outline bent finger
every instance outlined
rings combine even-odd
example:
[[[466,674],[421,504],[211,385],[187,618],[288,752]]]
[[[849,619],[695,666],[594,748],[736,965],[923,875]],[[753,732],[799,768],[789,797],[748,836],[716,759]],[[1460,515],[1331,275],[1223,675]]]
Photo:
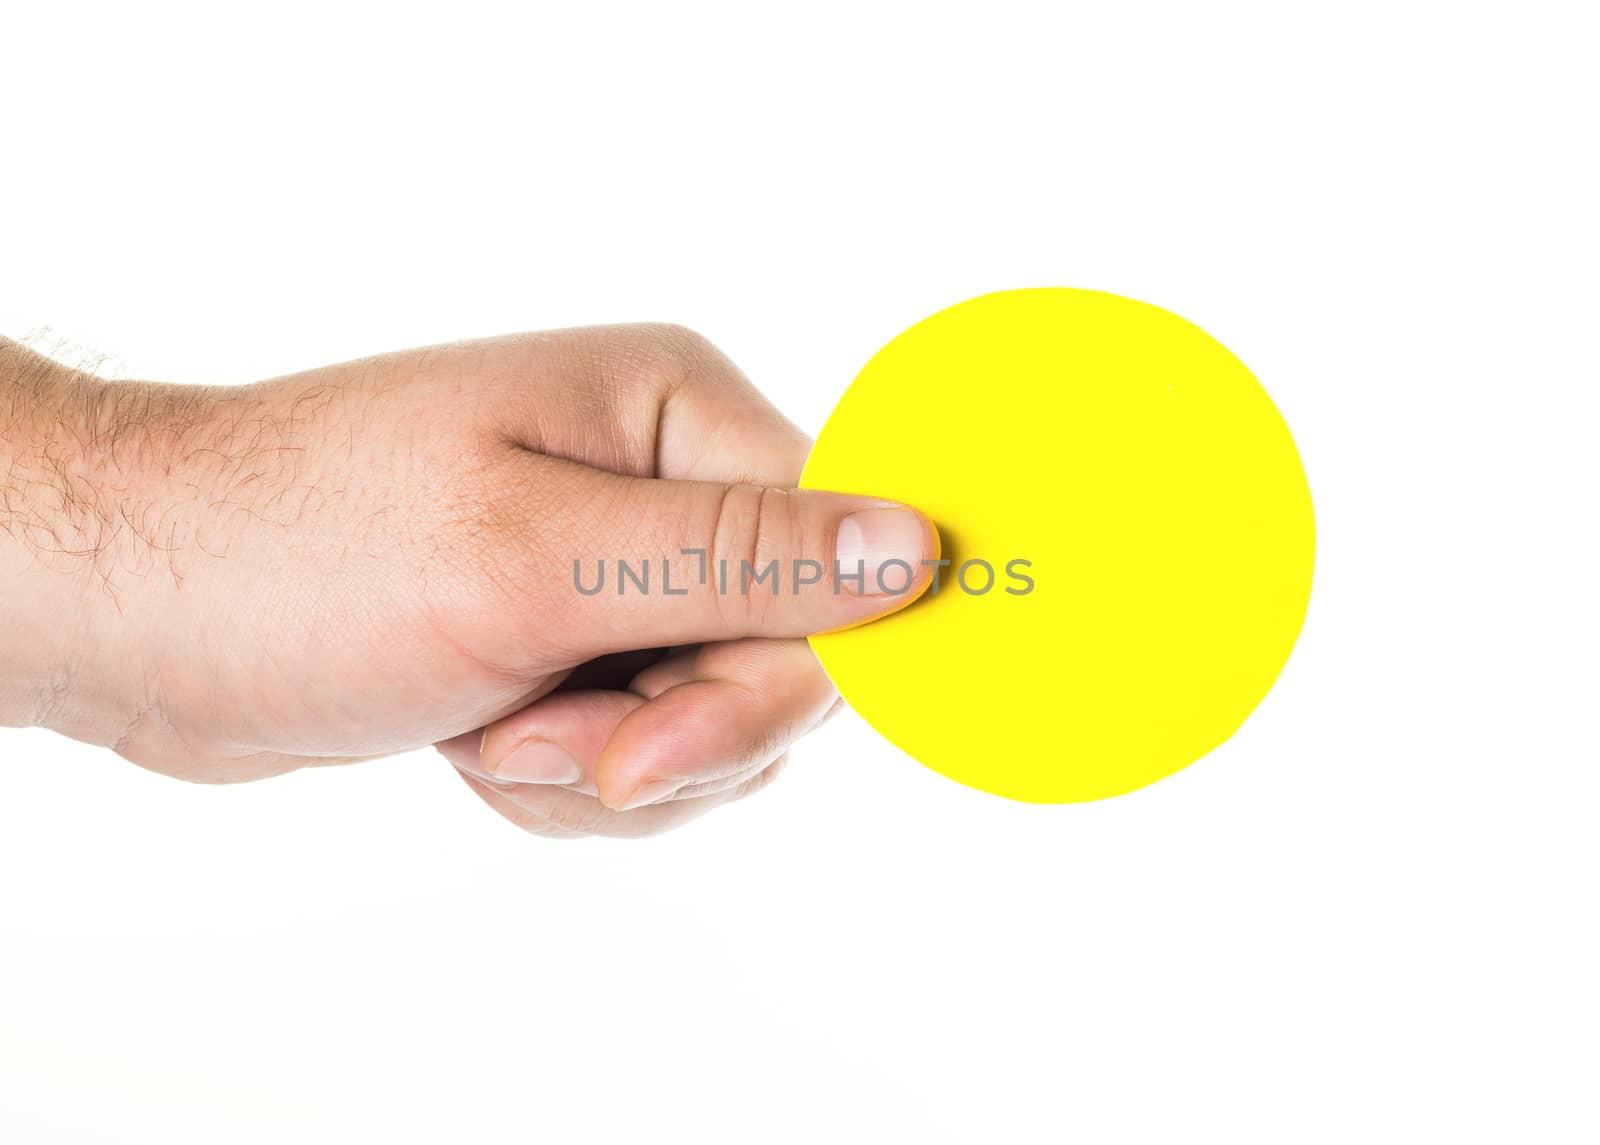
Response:
[[[824,717],[836,698],[836,692],[804,640],[752,639],[703,647],[688,665],[671,659],[641,674],[634,688],[651,698],[620,721],[595,766],[595,782],[601,800],[619,811],[667,801],[690,788],[762,768]]]

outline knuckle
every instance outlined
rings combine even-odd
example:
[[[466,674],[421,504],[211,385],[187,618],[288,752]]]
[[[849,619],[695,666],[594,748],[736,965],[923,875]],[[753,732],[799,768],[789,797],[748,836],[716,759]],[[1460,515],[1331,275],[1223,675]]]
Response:
[[[641,392],[651,398],[660,399],[702,373],[716,351],[707,338],[688,328],[668,323],[648,323],[629,328],[629,335],[612,342],[607,371],[612,389],[618,393]]]
[[[717,352],[708,337],[691,328],[677,323],[659,322],[645,324],[642,328],[647,341],[654,345],[662,356],[686,366],[694,366]]]
[[[749,595],[738,591],[739,562],[753,559],[758,540],[761,493],[759,487],[729,484],[722,487],[712,532],[712,550],[714,599],[722,621],[731,631],[747,631],[753,622]]]
[[[621,328],[608,328],[594,354],[598,363],[594,392],[588,396],[600,417],[612,425],[631,427],[626,452],[635,465],[650,472],[659,467],[662,435],[668,409],[681,392],[701,386],[716,375],[717,352],[708,340],[688,328],[669,324],[651,323]]]
[[[782,561],[787,553],[796,551],[797,514],[792,511],[790,491],[778,487],[747,485],[723,485],[713,525],[713,559],[717,573],[717,601],[723,620],[733,629],[746,632],[760,628],[774,606],[783,585]],[[726,569],[727,591],[722,591],[721,570]]]

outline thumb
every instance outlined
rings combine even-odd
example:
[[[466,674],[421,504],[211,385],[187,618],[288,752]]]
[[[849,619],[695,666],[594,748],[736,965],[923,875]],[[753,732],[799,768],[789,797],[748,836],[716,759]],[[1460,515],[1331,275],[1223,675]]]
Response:
[[[756,485],[632,478],[588,469],[575,481],[581,488],[560,520],[554,546],[541,545],[540,595],[553,589],[566,600],[543,615],[560,617],[558,639],[578,656],[753,637],[795,637],[852,626],[907,606],[932,583],[941,549],[933,522],[912,507],[878,498]]]

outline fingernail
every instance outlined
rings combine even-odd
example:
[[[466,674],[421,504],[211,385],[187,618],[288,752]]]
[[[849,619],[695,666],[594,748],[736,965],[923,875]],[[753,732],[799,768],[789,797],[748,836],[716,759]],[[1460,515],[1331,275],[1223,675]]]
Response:
[[[647,780],[642,784],[614,810],[627,810],[663,801],[668,798],[687,781],[680,779]]]
[[[913,510],[901,508],[873,508],[852,513],[841,520],[837,537],[838,583],[845,591],[858,596],[880,596],[901,595],[908,591],[921,570],[920,563],[927,555],[927,532],[922,517]]]
[[[570,754],[558,745],[548,741],[532,740],[520,745],[495,767],[489,769],[492,775],[502,782],[563,785],[577,782],[582,776],[582,765]]]

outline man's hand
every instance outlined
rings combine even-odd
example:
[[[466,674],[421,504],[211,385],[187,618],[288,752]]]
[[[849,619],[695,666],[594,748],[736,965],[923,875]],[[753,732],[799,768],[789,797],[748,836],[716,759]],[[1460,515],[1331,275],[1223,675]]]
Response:
[[[619,326],[522,335],[398,353],[230,389],[95,380],[0,344],[0,575],[6,578],[0,721],[47,725],[167,774],[214,783],[257,778],[312,764],[359,761],[434,743],[488,804],[534,833],[640,835],[662,830],[768,783],[792,741],[824,720],[838,698],[801,636],[861,622],[910,603],[928,584],[938,536],[920,513],[868,497],[794,490],[809,444],[710,343],[676,326]],[[648,590],[620,573],[650,565]],[[744,584],[776,560],[778,579]]]

